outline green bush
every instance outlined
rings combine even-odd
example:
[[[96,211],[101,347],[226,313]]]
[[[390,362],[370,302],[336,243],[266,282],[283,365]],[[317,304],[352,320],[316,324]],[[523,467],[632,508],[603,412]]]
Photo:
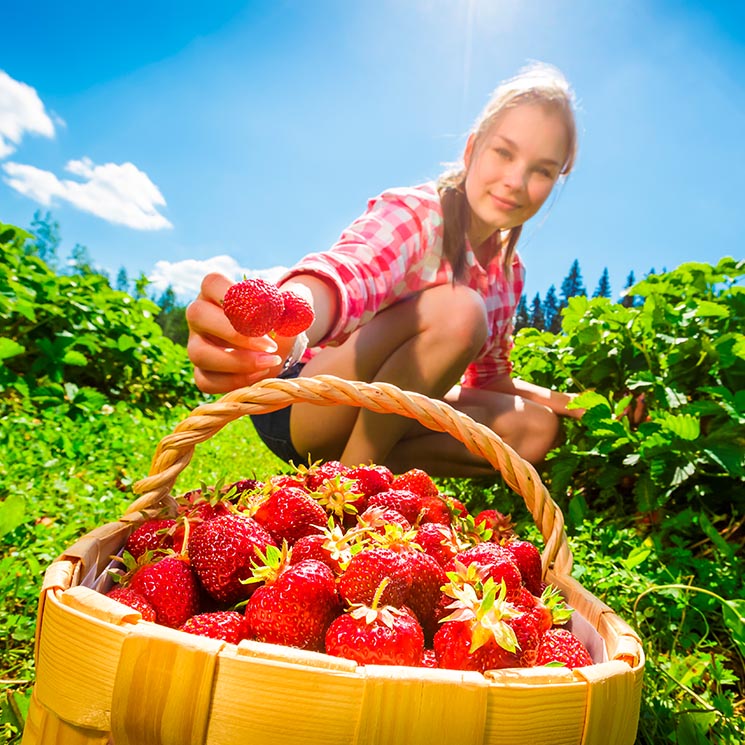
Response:
[[[692,262],[665,274],[650,276],[629,290],[644,302],[629,308],[602,298],[572,297],[563,313],[562,334],[523,329],[517,335],[513,358],[518,375],[543,385],[582,391],[576,403],[587,410],[580,422],[568,421],[566,441],[551,454],[547,467],[554,493],[573,496],[570,508],[581,515],[590,503],[595,509],[616,501],[650,514],[672,501],[682,508],[693,500],[714,510],[743,502],[745,464],[745,289],[737,283],[745,273],[745,263],[723,258],[716,267]],[[622,413],[643,393],[648,412],[648,418],[635,428]]]
[[[202,398],[193,383],[192,370],[184,348],[165,337],[155,320],[160,308],[150,300],[132,298],[129,294],[111,289],[107,277],[94,273],[58,275],[45,262],[24,249],[31,236],[17,228],[0,224],[0,406],[2,410],[23,409],[27,398],[37,407],[54,406],[73,417],[100,410],[104,404],[127,401],[140,408],[149,409],[178,402],[194,405]]]

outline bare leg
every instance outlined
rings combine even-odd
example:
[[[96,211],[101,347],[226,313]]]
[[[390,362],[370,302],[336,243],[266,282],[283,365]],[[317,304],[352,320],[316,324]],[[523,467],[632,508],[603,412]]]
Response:
[[[547,452],[556,444],[559,431],[559,418],[545,406],[512,395],[477,389],[463,389],[456,387],[444,398],[448,403],[477,421],[488,426],[525,459],[536,465],[542,462]],[[391,452],[386,463],[396,474],[414,467],[422,468],[432,475],[462,477],[486,475],[494,472],[493,467],[482,458],[472,453],[462,444],[447,434],[434,432],[422,426],[410,431]]]
[[[392,383],[405,390],[414,390],[434,398],[442,398],[453,386],[483,345],[487,333],[485,308],[479,295],[465,286],[442,285],[425,291],[380,313],[339,347],[322,349],[305,367],[302,375],[333,374],[348,380],[381,381]],[[336,458],[351,464],[373,461],[382,463],[392,448],[414,424],[411,420],[349,407],[336,407],[320,410],[316,405],[293,405],[291,424],[293,442],[298,450],[311,452],[313,457]]]

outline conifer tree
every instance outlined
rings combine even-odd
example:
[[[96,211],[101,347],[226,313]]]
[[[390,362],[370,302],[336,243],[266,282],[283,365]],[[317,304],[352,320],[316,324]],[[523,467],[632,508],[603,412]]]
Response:
[[[607,266],[605,267],[601,276],[597,287],[592,297],[598,297],[611,298],[611,288]]]
[[[515,314],[514,327],[515,332],[530,325],[530,320],[526,298],[525,294],[522,294],[518,303]]]
[[[545,330],[545,320],[540,294],[536,293],[531,305],[530,318],[530,326],[540,330]]]
[[[87,247],[81,244],[76,243],[72,250],[69,263],[71,273],[83,276],[89,275],[94,273],[93,260]]]
[[[625,307],[633,307],[635,304],[635,296],[628,292],[633,285],[636,284],[635,275],[632,269],[627,278],[623,296],[621,300],[621,305]]]
[[[34,214],[30,227],[30,232],[35,236],[35,241],[29,241],[26,247],[26,251],[37,256],[52,268],[56,268],[57,262],[57,252],[61,242],[60,226],[58,222],[53,219],[51,213],[42,214],[41,210],[37,210]]]
[[[543,302],[543,309],[545,329],[554,333],[558,333],[561,329],[561,324],[560,307],[556,292],[555,286],[552,284],[547,292]]]
[[[586,296],[587,293],[584,285],[578,260],[575,259],[566,278],[562,281],[561,290],[562,307],[568,305],[568,299],[574,296],[581,295]]]
[[[126,268],[123,266],[121,266],[118,272],[116,279],[116,285],[115,289],[121,292],[128,293],[130,289],[129,286],[129,280]]]

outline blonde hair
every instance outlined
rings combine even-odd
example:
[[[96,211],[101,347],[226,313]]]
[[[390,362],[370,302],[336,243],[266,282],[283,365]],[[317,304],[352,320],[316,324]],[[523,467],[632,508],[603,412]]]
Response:
[[[574,167],[577,153],[577,130],[574,112],[575,106],[574,94],[568,82],[560,70],[549,64],[536,62],[522,69],[513,77],[501,83],[494,91],[482,112],[473,125],[469,134],[474,136],[474,150],[478,145],[479,141],[506,110],[524,104],[537,103],[557,111],[564,119],[568,138],[567,155],[560,171],[560,177],[566,178]],[[465,242],[470,220],[470,211],[464,189],[466,165],[461,161],[442,174],[436,182],[443,209],[444,227],[444,253],[450,262],[453,270],[454,281],[462,279],[465,273]],[[515,248],[522,229],[521,225],[510,230],[509,238],[502,259],[504,272],[510,277]]]

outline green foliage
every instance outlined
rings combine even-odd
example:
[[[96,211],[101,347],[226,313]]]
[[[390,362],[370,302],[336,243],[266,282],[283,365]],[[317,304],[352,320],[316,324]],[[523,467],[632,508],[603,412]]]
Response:
[[[72,275],[59,275],[37,256],[25,252],[24,247],[30,236],[17,228],[0,224],[0,409],[19,408],[28,396],[40,407],[56,406],[71,416],[86,415],[116,401],[125,400],[139,407],[154,407],[175,401],[196,404],[201,398],[192,381],[192,372],[185,350],[164,336],[155,320],[159,307],[145,298],[136,299],[110,287],[107,278],[90,270]]]
[[[644,303],[629,308],[602,298],[572,297],[563,313],[563,334],[557,335],[525,328],[517,336],[513,359],[518,375],[543,385],[582,392],[575,404],[587,410],[580,422],[568,422],[567,441],[552,453],[547,472],[556,494],[570,493],[575,499],[570,508],[580,516],[589,504],[597,508],[616,500],[635,503],[639,511],[651,512],[671,502],[701,502],[714,508],[742,502],[745,460],[745,289],[737,283],[745,272],[745,263],[723,258],[716,267],[703,264],[685,264],[670,273],[649,276],[631,289]],[[624,413],[641,393],[649,414],[636,428]]]

